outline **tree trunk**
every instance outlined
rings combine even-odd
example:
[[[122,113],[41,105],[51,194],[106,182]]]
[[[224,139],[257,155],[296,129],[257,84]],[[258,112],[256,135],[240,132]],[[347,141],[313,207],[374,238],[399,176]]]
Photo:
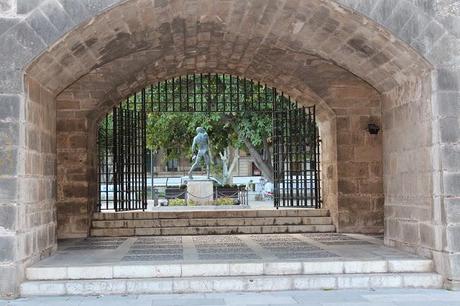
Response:
[[[273,183],[274,181],[274,176],[273,167],[271,163],[263,158],[257,150],[253,145],[248,139],[244,138],[243,140],[247,148],[257,167],[262,173],[265,178],[269,181]]]
[[[239,156],[238,152],[236,152],[231,163],[230,162],[230,167],[228,161],[230,154],[229,148],[226,148],[224,152],[219,154],[221,158],[223,165],[223,184],[228,184],[229,180],[234,169],[238,161],[239,157]]]

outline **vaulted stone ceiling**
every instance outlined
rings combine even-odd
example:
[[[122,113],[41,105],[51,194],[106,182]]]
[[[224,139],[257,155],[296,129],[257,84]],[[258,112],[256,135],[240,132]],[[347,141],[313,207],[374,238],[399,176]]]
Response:
[[[266,83],[283,91],[302,103],[319,103],[324,110],[345,106],[363,101],[346,101],[346,90],[372,86],[382,93],[429,70],[429,66],[414,52],[360,16],[342,8],[329,1],[267,1],[263,0],[245,1],[228,0],[224,1],[163,1],[131,0],[104,13],[67,35],[64,43],[58,43],[38,59],[26,74],[57,94],[66,89],[84,98],[85,109],[112,105],[125,96],[148,84],[177,75],[193,72],[217,72],[239,75]],[[369,106],[379,106],[371,98]]]

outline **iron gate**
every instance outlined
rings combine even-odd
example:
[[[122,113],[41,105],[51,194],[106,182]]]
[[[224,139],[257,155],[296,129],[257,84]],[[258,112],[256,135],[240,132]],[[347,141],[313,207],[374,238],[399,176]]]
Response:
[[[274,207],[298,207],[321,208],[319,157],[319,139],[316,124],[314,107],[300,107],[287,96],[272,88],[251,80],[228,75],[214,74],[194,74],[178,77],[152,85],[129,97],[102,120],[99,127],[99,198],[97,210],[111,210],[120,211],[145,209],[147,204],[146,134],[146,120],[148,112],[202,112],[209,113],[216,112],[232,114],[243,112],[263,112],[271,115],[273,122],[272,136],[274,184]]]
[[[98,210],[130,211],[131,210],[144,210],[147,206],[146,132],[146,123],[145,100],[138,104],[136,99],[128,99],[118,107],[113,108],[112,113],[105,118],[102,125],[99,129],[99,195]]]
[[[320,188],[319,149],[319,136],[318,138],[315,117],[315,107],[300,107],[291,103],[287,104],[280,104],[276,103],[273,115],[274,120],[273,129],[273,149],[274,171],[274,203],[275,207],[298,207],[321,208]]]

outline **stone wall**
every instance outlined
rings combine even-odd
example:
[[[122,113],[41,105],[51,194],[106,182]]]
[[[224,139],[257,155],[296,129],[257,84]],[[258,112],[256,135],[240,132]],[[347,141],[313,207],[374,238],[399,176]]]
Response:
[[[386,202],[385,213],[386,230],[385,237],[387,244],[408,247],[422,253],[430,249],[438,249],[440,245],[436,246],[435,210],[433,208],[433,170],[431,162],[432,156],[432,140],[431,127],[432,117],[430,101],[430,85],[425,79],[421,78],[409,83],[405,87],[396,89],[386,94],[383,111],[384,121],[384,173]]]
[[[329,79],[330,75],[340,75],[338,70],[329,71],[315,56],[340,66],[364,80],[385,95],[383,124],[384,192],[389,193],[385,204],[390,215],[386,220],[387,242],[432,255],[435,259],[437,269],[444,274],[452,287],[460,283],[460,221],[457,217],[460,193],[460,132],[458,100],[460,89],[459,52],[460,48],[459,1],[440,0],[426,1],[415,0],[261,1],[225,1],[217,6],[206,0],[200,2],[120,0],[2,0],[0,5],[0,155],[10,162],[0,164],[0,247],[0,295],[16,295],[17,282],[23,275],[23,267],[54,247],[56,239],[50,234],[45,237],[45,232],[55,226],[56,217],[52,215],[54,198],[41,189],[56,178],[48,166],[54,155],[44,149],[53,139],[53,114],[41,110],[52,110],[52,100],[66,88],[96,68],[120,59],[139,58],[138,50],[146,50],[149,55],[139,66],[125,65],[120,75],[113,65],[93,76],[98,86],[111,85],[97,95],[106,98],[97,106],[102,110],[150,81],[199,69],[248,76],[284,90],[296,100],[306,104],[311,102],[334,103],[327,95],[327,84],[336,84],[341,78]],[[431,130],[431,146],[424,147],[422,142],[412,142],[404,116],[429,110],[431,117],[415,134]],[[431,201],[421,203],[415,213],[404,217],[416,205],[405,200],[403,188],[418,190],[418,184],[431,187]],[[41,91],[39,105],[24,80],[25,73],[37,81]],[[408,92],[415,82],[420,83],[430,99],[418,104],[419,97]],[[414,170],[426,157],[433,171],[430,179],[425,171]],[[87,25],[87,21],[118,3],[110,18],[97,18]],[[40,189],[27,200],[21,191],[28,187]],[[397,190],[392,179],[402,180],[402,176],[409,178]],[[394,139],[409,141],[411,147],[396,143]],[[32,237],[32,248],[26,247],[26,237]],[[398,136],[392,126],[406,129]],[[26,166],[29,158],[36,158],[32,165]],[[385,126],[394,137],[386,137]],[[401,168],[392,169],[394,159]],[[40,55],[37,66],[30,64]],[[399,230],[391,232],[394,223]],[[404,157],[394,158],[400,151]],[[420,182],[413,183],[420,173]],[[421,76],[426,76],[426,80],[416,80]],[[66,39],[56,43],[64,34]],[[361,120],[351,119],[350,124]],[[189,25],[190,31],[182,32]]]
[[[393,123],[421,137],[431,137],[431,146],[425,147],[423,140],[418,144],[413,142],[419,138],[401,135],[398,139],[408,141],[413,149],[418,145],[422,148],[416,157],[413,153],[404,153],[406,159],[398,164],[407,170],[386,169],[392,164],[385,163],[384,168],[385,176],[405,170],[405,188],[413,195],[416,190],[421,190],[422,203],[414,208],[415,213],[409,213],[410,208],[403,208],[410,200],[399,201],[388,197],[388,211],[397,218],[386,217],[386,230],[394,244],[408,246],[409,250],[432,254],[438,270],[448,277],[448,287],[460,288],[460,251],[459,246],[460,224],[458,218],[453,217],[458,213],[460,190],[460,166],[459,161],[460,135],[459,110],[460,72],[458,68],[460,47],[460,5],[458,1],[440,0],[427,1],[407,0],[397,2],[385,0],[339,0],[338,2],[350,7],[381,24],[424,56],[434,67],[431,75],[426,76],[425,80],[416,78],[387,95],[405,106],[395,110]],[[400,121],[408,119],[405,115],[420,112],[419,117],[428,123],[430,121],[431,131],[427,132],[425,128],[418,130],[419,125],[406,125]],[[393,182],[386,180],[385,192],[390,188],[395,194],[404,195],[400,185],[398,192]],[[406,169],[421,166],[422,177],[417,178]],[[390,144],[384,145],[384,159],[391,163],[399,158],[389,159],[388,153],[394,149],[387,148]],[[416,107],[402,101],[404,95],[411,100],[416,96]],[[425,165],[431,165],[432,176],[428,179]],[[426,110],[431,115],[422,116]],[[408,150],[402,144],[400,150]],[[409,160],[414,163],[405,164]],[[431,190],[431,196],[426,192]],[[399,224],[394,229],[393,224]],[[401,235],[396,240],[395,235]]]
[[[28,94],[28,99],[27,107],[22,108],[19,100],[23,97],[11,95],[0,95],[1,110],[0,125],[0,140],[7,145],[1,152],[0,170],[0,287],[4,296],[14,296],[16,291],[16,283],[22,281],[24,268],[50,255],[57,248],[56,233],[56,213],[55,209],[56,195],[56,129],[55,125],[56,119],[54,97],[48,91],[32,80],[27,80],[25,89]],[[17,160],[25,162],[18,164]]]

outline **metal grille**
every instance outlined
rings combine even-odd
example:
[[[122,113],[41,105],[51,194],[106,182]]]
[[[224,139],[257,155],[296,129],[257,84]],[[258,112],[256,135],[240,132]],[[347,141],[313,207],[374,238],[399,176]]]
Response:
[[[315,119],[315,107],[306,108],[291,104],[280,104],[276,103],[273,115],[274,120],[273,129],[273,148],[274,170],[274,203],[275,207],[300,207],[321,208],[319,161],[319,139]]]
[[[99,129],[99,194],[98,211],[105,210],[123,211],[136,210],[143,210],[147,207],[146,144],[146,123],[145,100],[145,92],[142,90],[140,101],[137,101],[137,96],[130,97],[118,107],[113,108],[112,113],[107,115]]]
[[[193,74],[174,78],[152,85],[129,97],[102,120],[99,127],[99,193],[98,210],[113,210],[117,211],[145,209],[147,201],[146,136],[146,124],[147,112],[202,112],[207,113],[218,112],[226,114],[260,112],[271,114],[273,121],[273,133],[272,137],[274,180],[274,199],[275,207],[320,207],[319,139],[316,127],[314,107],[300,107],[287,96],[275,89],[251,80],[228,75],[216,74]]]

